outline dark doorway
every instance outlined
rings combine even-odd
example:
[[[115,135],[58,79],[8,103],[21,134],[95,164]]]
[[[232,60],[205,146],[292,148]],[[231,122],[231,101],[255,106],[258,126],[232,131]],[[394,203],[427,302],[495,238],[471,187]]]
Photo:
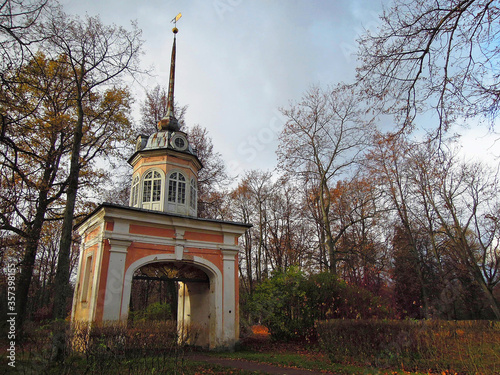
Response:
[[[168,320],[177,321],[179,282],[209,283],[209,278],[205,272],[188,263],[176,262],[159,262],[145,265],[134,272],[132,283],[128,318],[129,322],[142,321],[163,321]]]

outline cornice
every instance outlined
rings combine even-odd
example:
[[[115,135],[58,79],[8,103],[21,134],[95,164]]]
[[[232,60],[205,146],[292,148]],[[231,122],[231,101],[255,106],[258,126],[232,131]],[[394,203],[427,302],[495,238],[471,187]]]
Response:
[[[118,205],[109,203],[104,203],[99,206],[81,223],[74,228],[78,230],[81,235],[90,228],[102,221],[124,220],[136,224],[156,225],[172,227],[179,229],[191,229],[204,230],[226,234],[231,234],[242,235],[252,224],[209,219],[197,218],[170,214],[168,213]]]
[[[128,159],[128,163],[133,167],[143,158],[153,157],[158,156],[170,155],[184,160],[193,162],[198,170],[202,169],[203,165],[197,156],[193,154],[186,152],[179,151],[167,148],[163,148],[159,149],[150,149],[137,151]]]

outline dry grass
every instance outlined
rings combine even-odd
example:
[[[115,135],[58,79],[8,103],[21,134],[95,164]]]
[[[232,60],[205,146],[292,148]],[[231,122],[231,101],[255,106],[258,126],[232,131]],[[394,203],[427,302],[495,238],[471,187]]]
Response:
[[[318,328],[323,349],[333,362],[347,362],[380,367],[395,367],[423,371],[439,372],[446,371],[453,373],[468,374],[496,374],[500,372],[500,323],[490,322],[410,321],[388,321],[337,320],[319,323]]]

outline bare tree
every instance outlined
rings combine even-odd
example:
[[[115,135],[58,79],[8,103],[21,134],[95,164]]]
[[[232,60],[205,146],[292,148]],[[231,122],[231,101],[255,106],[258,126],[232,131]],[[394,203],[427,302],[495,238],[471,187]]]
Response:
[[[436,314],[447,317],[456,316],[457,306],[454,302],[462,299],[461,308],[471,311],[465,289],[462,285],[477,288],[478,300],[485,301],[498,319],[498,302],[495,298],[494,289],[499,282],[500,262],[498,251],[498,176],[484,165],[468,162],[460,162],[455,154],[444,146],[451,146],[442,142],[439,150],[435,142],[417,143],[404,141],[402,137],[387,136],[377,138],[376,147],[366,161],[373,179],[387,198],[386,208],[395,213],[392,220],[395,230],[393,241],[395,264],[396,297],[407,298],[402,294],[420,289],[418,299],[423,306],[422,316],[430,317]],[[412,279],[414,284],[408,284]]]
[[[312,254],[314,249],[314,245],[312,229],[309,222],[304,216],[302,204],[303,196],[299,193],[300,189],[287,177],[280,177],[273,184],[267,204],[268,218],[265,229],[268,233],[267,236],[267,250],[270,266],[273,271],[285,272],[292,266],[296,266],[303,270],[311,270],[315,268],[312,262]]]
[[[331,89],[324,91],[317,87],[312,88],[306,92],[301,102],[294,104],[288,109],[281,110],[288,120],[279,138],[280,142],[278,150],[279,165],[284,171],[298,177],[306,184],[310,181],[314,181],[317,185],[318,206],[321,213],[322,227],[325,238],[325,245],[329,258],[329,271],[337,274],[338,257],[331,218],[331,199],[330,190],[335,180],[345,178],[360,159],[365,149],[368,144],[371,122],[364,119],[364,114],[358,107],[359,100],[351,89],[343,85],[338,85]]]
[[[231,210],[234,214],[232,220],[241,220],[252,223],[255,225],[244,234],[243,251],[240,257],[240,272],[248,293],[252,293],[254,284],[266,279],[274,271],[284,272],[292,266],[297,266],[303,269],[313,270],[311,253],[314,248],[311,239],[311,227],[303,215],[301,194],[297,194],[297,186],[288,178],[283,176],[274,178],[273,173],[255,170],[251,170],[246,172],[239,184],[231,193]]]
[[[500,73],[498,61],[500,54],[498,43],[500,35],[500,10],[498,0],[394,0],[390,7],[384,10],[379,27],[375,32],[366,32],[359,40],[359,64],[357,78],[372,105],[401,117],[402,129],[410,130],[415,126],[414,119],[419,112],[428,108],[434,109],[439,116],[438,137],[458,118],[482,115],[493,121],[497,117],[500,101]]]
[[[242,251],[239,257],[239,274],[247,293],[251,294],[254,288],[254,279],[255,267],[253,259],[253,242],[252,229],[248,229],[245,233],[243,237]],[[231,191],[230,196],[231,211],[232,215],[230,219],[243,222],[251,223],[254,212],[254,207],[252,204],[251,193],[246,185],[240,183],[236,188]]]
[[[222,218],[225,216],[223,212],[224,201],[221,194],[229,182],[229,177],[227,173],[226,166],[221,154],[215,151],[207,129],[199,125],[195,125],[186,130],[190,141],[195,150],[197,155],[203,166],[198,175],[198,215],[201,217]]]
[[[495,287],[500,281],[500,255],[498,251],[498,216],[500,204],[498,200],[499,183],[497,175],[489,168],[483,164],[459,162],[452,153],[439,155],[440,162],[435,161],[438,170],[437,179],[426,179],[435,183],[431,185],[425,184],[425,197],[433,212],[436,223],[435,228],[439,243],[443,253],[450,257],[455,268],[464,269],[477,284],[482,291],[496,318],[500,320],[500,306],[493,293]],[[413,156],[417,168],[422,168],[424,164],[422,159],[429,160],[428,153]]]
[[[2,84],[5,83],[4,71],[12,71],[20,67],[26,59],[31,59],[36,51],[38,43],[45,38],[44,34],[38,34],[36,26],[45,13],[51,7],[48,0],[1,0],[0,5],[0,67]]]
[[[168,94],[165,88],[158,85],[149,91],[146,91],[146,98],[141,108],[141,124],[136,130],[140,133],[146,135],[152,134],[158,131],[158,123],[167,113],[167,104]],[[183,128],[185,115],[187,111],[188,106],[180,106],[176,103],[174,103],[174,114],[178,121],[181,129]]]
[[[370,288],[377,293],[382,283],[381,275],[387,265],[387,256],[377,224],[380,220],[383,206],[379,204],[381,194],[376,185],[369,177],[358,174],[348,181],[338,181],[335,187],[331,189],[331,219],[335,235],[334,241],[337,245],[338,257],[342,267],[343,279],[351,283]]]
[[[411,287],[419,289],[419,298],[423,309],[422,316],[429,317],[430,293],[425,270],[424,253],[426,247],[421,244],[426,240],[422,240],[421,227],[418,217],[426,218],[425,211],[420,210],[420,206],[416,207],[415,181],[412,177],[413,173],[408,157],[413,146],[403,138],[392,135],[382,135],[378,134],[374,139],[375,146],[367,156],[365,163],[374,182],[383,194],[385,201],[384,208],[394,213],[392,221],[395,228],[395,233],[392,242],[398,253],[394,255],[399,260],[406,259],[405,263],[414,269],[410,270],[418,282]]]
[[[268,276],[270,264],[268,251],[268,233],[267,229],[270,212],[268,208],[273,190],[273,184],[271,180],[272,175],[270,172],[266,172],[255,170],[251,170],[246,173],[240,184],[240,188],[247,193],[253,207],[254,216],[253,220],[257,223],[253,234],[256,245],[256,252],[251,256],[254,256],[253,263],[255,267],[255,272],[256,280],[259,281],[264,277]]]

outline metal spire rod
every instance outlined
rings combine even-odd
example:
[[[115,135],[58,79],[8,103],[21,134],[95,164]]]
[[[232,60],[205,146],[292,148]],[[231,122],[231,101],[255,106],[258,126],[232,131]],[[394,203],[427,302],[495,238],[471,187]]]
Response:
[[[176,26],[176,22],[182,17],[181,12],[175,17],[170,21],[174,23],[174,27],[172,31],[174,35],[171,58],[170,74],[169,81],[169,87],[167,101],[167,112],[164,118],[158,123],[159,130],[168,130],[175,131],[179,130],[179,125],[177,120],[174,115],[174,96],[175,74],[176,45],[176,34],[179,32]]]

